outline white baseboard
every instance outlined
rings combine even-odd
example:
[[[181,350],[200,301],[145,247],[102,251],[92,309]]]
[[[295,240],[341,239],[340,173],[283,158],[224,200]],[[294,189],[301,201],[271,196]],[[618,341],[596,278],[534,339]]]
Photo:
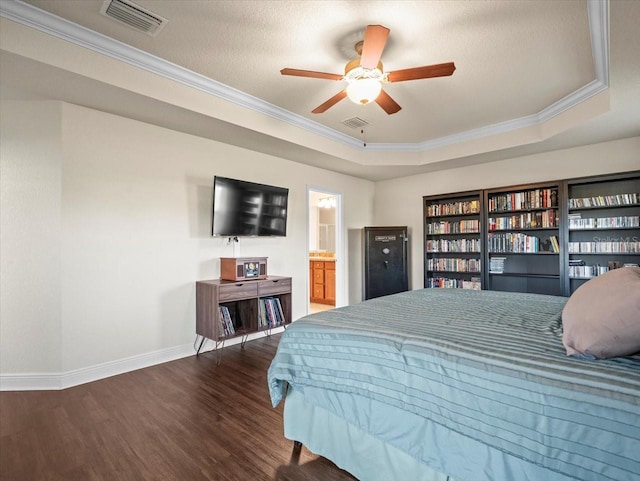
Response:
[[[60,390],[120,374],[195,355],[194,344],[186,344],[116,360],[61,373],[40,373],[0,374],[0,391]],[[216,344],[208,339],[201,352],[212,351]],[[241,338],[235,338],[225,342],[225,347],[241,343]],[[248,341],[264,336],[263,332],[249,335]],[[272,333],[282,332],[283,328],[272,329]]]

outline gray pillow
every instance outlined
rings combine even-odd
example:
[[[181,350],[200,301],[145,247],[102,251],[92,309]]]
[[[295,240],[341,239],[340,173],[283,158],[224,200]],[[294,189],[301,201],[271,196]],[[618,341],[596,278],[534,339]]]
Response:
[[[568,355],[593,359],[600,359],[630,355],[640,352],[640,267],[622,267],[593,278],[578,288],[571,296],[564,307],[562,315],[563,329],[563,343]]]

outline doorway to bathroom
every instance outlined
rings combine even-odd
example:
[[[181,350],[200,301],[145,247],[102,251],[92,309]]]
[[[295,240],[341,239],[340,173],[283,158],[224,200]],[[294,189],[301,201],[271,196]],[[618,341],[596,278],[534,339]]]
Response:
[[[341,210],[341,194],[334,192],[308,186],[308,261],[309,266],[308,295],[308,314],[334,308],[341,302],[342,284],[342,268],[344,257],[341,246],[340,237],[342,215]]]

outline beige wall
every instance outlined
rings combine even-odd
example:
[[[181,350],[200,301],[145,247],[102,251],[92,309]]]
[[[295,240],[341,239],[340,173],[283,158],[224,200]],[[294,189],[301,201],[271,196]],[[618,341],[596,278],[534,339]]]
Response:
[[[306,315],[308,267],[306,220],[307,183],[343,194],[345,228],[358,229],[372,222],[374,183],[65,103],[27,103],[3,101],[2,130],[9,143],[2,149],[2,340],[2,375],[58,373],[64,384],[192,353],[195,334],[195,281],[219,277],[219,258],[231,256],[268,256],[268,273],[293,277],[293,319]],[[286,238],[242,238],[238,246],[210,236],[213,175],[220,175],[290,188],[288,234]],[[359,283],[357,270],[347,277],[344,290]]]
[[[422,196],[520,184],[634,170],[640,169],[640,136],[627,139],[511,159],[474,166],[448,170],[386,181],[377,182],[374,208],[376,225],[407,225],[410,237],[410,285],[412,289],[423,288],[424,276],[422,257],[423,253]]]
[[[2,372],[19,372],[34,373],[59,372],[62,367],[59,349],[61,337],[61,224],[60,220],[62,151],[61,138],[61,104],[57,102],[21,103],[3,103],[1,112],[0,165],[0,365]]]

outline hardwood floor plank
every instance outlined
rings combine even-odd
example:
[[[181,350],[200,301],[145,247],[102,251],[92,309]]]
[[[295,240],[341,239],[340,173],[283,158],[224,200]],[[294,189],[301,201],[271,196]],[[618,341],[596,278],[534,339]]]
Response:
[[[267,385],[266,372],[276,350],[280,334],[249,342],[243,350],[239,345],[224,348],[221,364],[217,365],[217,352],[209,352],[59,391],[0,392],[0,481],[158,481],[351,481],[355,479],[325,459],[312,454],[303,447],[297,464],[293,455],[293,443],[283,437],[282,406],[271,408]]]

